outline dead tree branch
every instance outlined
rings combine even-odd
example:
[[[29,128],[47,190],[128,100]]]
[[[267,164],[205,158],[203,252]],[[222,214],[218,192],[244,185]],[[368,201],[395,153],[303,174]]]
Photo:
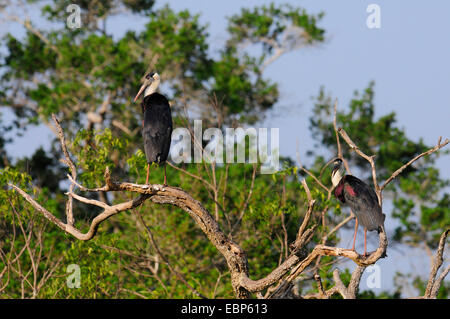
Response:
[[[429,299],[436,299],[437,295],[442,282],[450,270],[450,266],[447,267],[436,280],[436,276],[439,269],[443,263],[443,255],[445,247],[446,240],[450,229],[446,229],[448,230],[444,231],[440,238],[439,245],[432,264],[428,282],[424,296],[424,298]]]
[[[180,280],[197,296],[203,299],[207,299],[206,297],[199,292],[186,281],[182,274],[175,270],[175,269],[169,262],[169,261],[164,255],[161,251],[156,242],[150,228],[145,222],[140,212],[140,210],[138,210],[137,214],[139,218],[139,219],[144,227],[151,242],[158,255],[166,264],[171,272]]]
[[[404,171],[403,170],[422,157],[430,154],[437,151],[442,148],[446,146],[450,141],[449,139],[446,139],[442,144],[441,141],[442,137],[439,137],[437,145],[427,151],[422,153],[418,155],[412,159],[407,163],[395,171],[384,183],[380,188],[381,191],[394,179],[400,174]]]
[[[58,120],[54,114],[52,114],[52,118],[55,124],[57,134],[59,138],[61,146],[65,159],[61,159],[60,161],[65,164],[69,167],[72,179],[75,180],[77,179],[77,173],[76,168],[68,152],[64,134],[60,124]],[[66,210],[67,222],[70,226],[74,224],[73,211],[73,200],[70,195],[66,204]],[[72,193],[74,188],[74,182],[69,187],[69,193]]]
[[[380,232],[380,244],[376,251],[366,256],[359,255],[354,251],[337,247],[326,246],[325,243],[316,245],[308,255],[305,248],[313,237],[316,225],[308,226],[313,215],[315,202],[311,195],[307,183],[303,179],[302,184],[307,197],[307,212],[300,225],[295,241],[290,245],[291,253],[280,265],[264,278],[257,280],[250,279],[247,257],[243,249],[221,230],[217,221],[205,207],[184,190],[176,187],[157,185],[142,185],[126,182],[113,181],[107,168],[105,172],[105,185],[99,188],[89,189],[76,182],[76,168],[69,156],[58,120],[54,117],[67,165],[71,168],[72,175],[67,175],[73,186],[78,186],[83,192],[124,192],[135,193],[139,195],[134,199],[111,206],[103,202],[87,198],[74,193],[72,187],[66,195],[78,201],[104,209],[92,221],[86,234],[73,227],[72,204],[66,209],[67,223],[56,217],[38,203],[27,193],[14,184],[8,184],[14,189],[40,213],[59,228],[80,240],[89,240],[94,237],[100,224],[112,216],[139,206],[148,200],[156,204],[177,206],[190,215],[206,236],[226,260],[231,276],[231,281],[236,297],[241,298],[248,298],[251,293],[259,293],[273,285],[279,283],[271,297],[283,296],[287,296],[292,289],[292,282],[315,260],[323,255],[348,258],[356,263],[357,267],[352,276],[352,281],[348,287],[342,287],[335,274],[336,284],[333,290],[321,295],[328,296],[335,292],[341,293],[346,298],[354,298],[362,274],[365,268],[385,256],[387,245],[387,240],[385,231]],[[360,151],[343,130],[339,129],[340,134],[349,145],[369,161],[372,166],[375,186],[376,184],[376,173],[373,161],[373,156],[369,157]],[[345,223],[353,217],[351,216],[332,230],[328,235],[341,227]],[[380,196],[382,191],[378,188]]]

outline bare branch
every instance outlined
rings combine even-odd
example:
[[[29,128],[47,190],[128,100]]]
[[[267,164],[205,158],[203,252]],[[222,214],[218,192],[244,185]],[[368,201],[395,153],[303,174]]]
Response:
[[[306,214],[300,227],[297,236],[297,240],[301,238],[304,233],[309,222],[313,211],[314,210],[314,206],[316,201],[312,199],[312,197],[308,186],[304,178],[301,182],[304,188],[307,195],[308,203],[308,208]]]
[[[323,298],[324,297],[326,296],[326,292],[324,290],[322,282],[320,276],[316,270],[314,274],[314,279],[316,282],[319,293],[319,296]]]
[[[40,31],[32,26],[29,19],[22,19],[15,15],[12,15],[14,16],[10,16],[11,20],[15,21],[23,25],[28,31],[32,33],[36,36],[50,48],[60,57],[62,56],[61,53],[57,47],[51,43],[49,39],[44,36]]]
[[[336,291],[340,293],[344,298],[344,299],[348,299],[347,296],[347,288],[343,283],[340,277],[338,268],[333,271],[333,279],[335,283],[335,287]]]
[[[337,126],[337,110],[338,100],[336,99],[334,104],[334,108],[333,125],[334,129],[336,138],[338,154],[338,157],[342,159],[343,157],[342,150],[339,137]]]
[[[258,293],[279,282],[272,296],[275,296],[283,290],[288,291],[299,275],[316,260],[323,256],[331,256],[348,258],[357,264],[349,286],[345,287],[340,280],[338,272],[334,273],[336,285],[327,291],[320,287],[320,277],[315,279],[319,287],[319,292],[318,296],[328,298],[334,293],[339,292],[346,298],[355,298],[361,277],[366,267],[375,263],[378,259],[386,256],[387,238],[384,229],[379,234],[380,238],[379,247],[367,256],[360,255],[353,250],[326,246],[327,238],[352,219],[353,215],[349,216],[336,226],[322,238],[322,244],[316,245],[308,255],[305,246],[312,239],[317,225],[307,228],[314,211],[315,203],[305,179],[301,182],[306,194],[308,207],[305,216],[300,224],[295,241],[291,245],[291,254],[276,268],[268,275],[261,279],[255,280],[250,279],[247,258],[242,248],[231,240],[220,228],[218,222],[203,205],[182,189],[175,187],[159,185],[141,185],[133,183],[112,181],[108,167],[105,171],[105,185],[99,188],[89,189],[79,184],[76,180],[76,168],[69,155],[63,133],[57,118],[53,116],[65,158],[64,162],[69,166],[72,174],[67,176],[72,183],[68,193],[68,201],[66,208],[67,224],[57,218],[16,185],[8,184],[13,188],[39,212],[47,219],[64,231],[81,240],[89,240],[94,237],[99,226],[102,222],[114,215],[138,207],[147,200],[154,203],[179,207],[190,215],[211,242],[226,259],[230,272],[233,289],[238,298],[248,298],[252,292]],[[92,221],[87,232],[83,233],[73,226],[72,205],[68,203],[73,200],[100,207],[104,210],[96,217]],[[75,186],[79,187],[81,191],[98,192],[109,192],[114,191],[135,193],[139,196],[132,200],[111,206],[103,202],[78,195],[72,191]],[[373,181],[381,204],[381,190],[377,183],[374,156],[368,156],[361,151],[342,128],[336,130],[336,137],[339,141],[339,133],[350,147],[371,164]],[[436,281],[435,279],[437,272],[442,263],[442,254],[445,241],[441,236],[441,241],[432,273],[430,275],[433,279],[427,288],[427,294],[431,296],[438,290],[443,279],[449,271],[448,267]],[[173,273],[182,281],[187,283],[183,276],[172,267],[156,245],[152,233],[139,214],[147,233],[157,252],[159,257],[165,261]],[[171,166],[199,180],[214,191],[217,191],[217,183],[212,184],[197,176],[175,166]],[[331,195],[331,190],[323,185],[313,174],[309,173],[317,183],[328,192],[328,200]],[[256,169],[254,169],[251,188],[247,198],[246,204],[251,196]],[[197,290],[188,285],[198,296],[203,297]],[[438,143],[439,148],[448,143],[448,139],[444,144]],[[402,167],[393,178],[401,172]],[[437,259],[440,253],[441,262]],[[216,204],[218,199],[216,195]]]
[[[214,190],[214,186],[210,183],[201,177],[197,175],[193,174],[182,168],[176,166],[169,162],[167,162],[168,165],[177,170],[182,172],[187,175],[196,179],[199,180],[206,185],[212,190]]]
[[[146,200],[148,196],[142,195],[133,200],[112,206],[109,206],[99,201],[93,201],[72,193],[69,195],[88,204],[93,204],[104,208],[104,211],[94,218],[87,233],[83,233],[72,225],[64,223],[64,222],[56,217],[34,200],[31,196],[15,185],[9,184],[12,187],[26,200],[38,211],[42,213],[44,217],[64,231],[83,241],[89,240],[93,238],[99,225],[105,220],[116,214],[133,208],[139,206],[142,202]]]
[[[121,122],[116,119],[115,119],[110,123],[113,125],[127,134],[127,135],[132,136],[133,134],[133,132]]]
[[[355,216],[353,213],[347,217],[341,222],[337,225],[322,238],[322,244],[326,244],[326,242],[328,239],[328,237],[337,231],[341,228],[351,220],[355,218]]]
[[[437,298],[438,293],[443,281],[450,271],[450,265],[448,265],[437,279],[436,279],[432,289],[431,292],[430,296],[433,298]]]
[[[56,127],[56,131],[58,136],[60,140],[61,147],[65,157],[65,160],[60,160],[64,163],[69,167],[72,176],[71,176],[73,180],[76,180],[77,174],[76,168],[71,158],[67,149],[65,138],[64,134],[58,119],[55,114],[51,114]],[[66,212],[67,222],[70,226],[74,224],[73,211],[73,200],[69,195],[66,205]],[[73,193],[74,184],[73,186],[73,182],[69,187],[69,193]]]
[[[438,141],[437,145],[427,151],[422,153],[418,155],[412,159],[407,163],[395,171],[384,183],[380,188],[381,191],[394,179],[400,174],[404,171],[403,170],[422,157],[430,154],[437,151],[442,148],[446,146],[450,141],[447,138],[442,144],[441,141],[441,136]]]
[[[361,278],[366,268],[367,267],[358,265],[353,272],[348,286],[347,289],[347,298],[350,299],[355,299],[357,294]]]
[[[343,138],[349,146],[352,149],[359,155],[365,159],[370,163],[372,171],[372,177],[375,190],[375,191],[377,195],[380,206],[382,205],[382,202],[381,191],[377,181],[375,163],[374,164],[374,159],[375,155],[369,156],[362,152],[357,145],[353,142],[343,128],[338,128],[338,131]]]
[[[298,141],[297,139],[297,148],[296,152],[297,160],[299,164],[299,169],[303,171],[311,177],[313,178],[316,183],[326,191],[329,193],[330,193],[330,189],[323,184],[317,177],[304,167],[301,161],[300,157]]]
[[[158,255],[166,264],[171,272],[179,279],[196,295],[201,298],[206,299],[207,299],[205,296],[198,292],[195,288],[190,285],[182,275],[182,274],[175,270],[175,268],[171,266],[168,259],[166,258],[159,248],[149,227],[145,222],[141,214],[139,209],[137,212],[138,217],[145,229],[150,240]]]
[[[448,267],[441,275],[435,283],[436,274],[443,263],[443,255],[446,241],[450,228],[449,228],[441,235],[438,248],[434,258],[433,264],[432,264],[428,282],[424,296],[424,298],[436,298],[439,289],[442,281],[448,272]]]

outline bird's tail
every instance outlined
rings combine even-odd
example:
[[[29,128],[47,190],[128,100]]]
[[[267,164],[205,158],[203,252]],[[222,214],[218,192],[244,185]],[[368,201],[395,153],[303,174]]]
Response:
[[[378,226],[377,233],[378,231],[378,235],[381,231],[384,231],[384,223],[386,216],[385,214],[382,214],[382,225]]]

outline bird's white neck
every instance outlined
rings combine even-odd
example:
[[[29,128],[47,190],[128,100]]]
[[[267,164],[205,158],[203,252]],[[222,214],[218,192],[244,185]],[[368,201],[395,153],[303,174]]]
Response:
[[[155,93],[159,85],[160,81],[159,79],[157,80],[155,80],[145,89],[144,96],[145,97],[151,94]]]
[[[332,183],[335,188],[339,183],[343,176],[343,170],[339,169],[335,171],[333,171],[332,176]]]

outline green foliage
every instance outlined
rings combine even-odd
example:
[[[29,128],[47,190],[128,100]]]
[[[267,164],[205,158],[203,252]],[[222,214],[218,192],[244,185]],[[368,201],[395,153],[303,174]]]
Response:
[[[224,111],[227,117],[237,114],[241,115],[238,121],[243,122],[254,123],[262,118],[261,112],[271,108],[277,102],[279,95],[277,84],[261,77],[263,70],[280,55],[303,45],[310,45],[324,40],[324,30],[316,25],[324,14],[314,15],[307,14],[304,9],[293,7],[287,4],[279,5],[272,4],[266,6],[256,7],[252,9],[243,8],[240,13],[229,18],[228,32],[230,36],[225,49],[221,51],[221,59],[213,64],[214,82],[213,91],[224,106]],[[263,48],[260,55],[251,54],[239,47],[245,48],[249,43]]]
[[[367,290],[357,294],[357,298],[360,299],[400,299],[401,297],[401,293],[398,291],[396,291],[392,293],[385,291],[382,292],[378,294],[376,294],[372,291],[371,290]]]
[[[101,0],[95,1],[95,6],[90,0],[53,0],[52,4],[47,4],[43,6],[42,11],[43,15],[48,19],[56,22],[65,21],[67,18],[66,8],[71,4],[75,4],[79,6],[81,10],[81,18],[83,27],[86,28],[89,32],[96,31],[104,31],[99,27],[100,20],[116,14],[124,9],[129,11],[134,14],[140,14],[144,15],[150,13],[156,0],[124,0],[120,1],[110,0]],[[83,31],[83,28],[82,29],[78,31]]]
[[[243,58],[239,58],[236,47],[231,47],[221,52],[221,59],[213,64],[214,82],[212,91],[220,100],[225,109],[224,111],[229,117],[236,114],[245,115],[240,117],[240,121],[254,123],[261,118],[260,112],[271,108],[276,102],[279,96],[277,85],[268,80],[263,79],[259,74],[255,74],[255,70],[259,70],[260,67],[255,59],[245,54]]]
[[[439,152],[421,159],[407,168],[385,189],[384,194],[389,194],[393,200],[394,207],[391,216],[399,221],[399,225],[395,230],[393,240],[415,246],[420,243],[424,243],[432,249],[436,248],[441,234],[448,226],[450,221],[449,196],[445,190],[450,181],[443,179],[435,166],[435,162]],[[348,107],[339,105],[336,117],[338,127],[342,127],[363,152],[369,155],[376,154],[375,161],[380,186],[395,171],[416,156],[431,148],[420,140],[416,142],[409,139],[404,129],[399,128],[396,124],[396,113],[392,113],[375,117],[374,90],[374,84],[372,81],[362,93],[356,92]],[[314,115],[310,119],[310,128],[316,141],[327,148],[334,157],[337,152],[337,148],[335,132],[333,126],[333,100],[322,88],[319,93],[313,111]],[[341,141],[342,149],[344,156],[349,162],[354,174],[367,179],[367,183],[372,184],[368,162],[350,150],[346,143]],[[379,297],[398,298],[398,293],[391,295],[382,292]],[[365,292],[359,297],[373,297],[370,293]],[[323,163],[318,155],[319,162],[323,167]],[[329,186],[329,180],[323,182]],[[440,153],[448,154],[447,150]],[[311,150],[310,155],[316,155]],[[325,170],[324,175],[329,175]]]
[[[255,7],[251,9],[243,8],[239,15],[235,15],[230,18],[230,26],[227,28],[232,36],[231,42],[237,43],[248,40],[252,42],[257,43],[264,39],[263,44],[268,52],[272,51],[283,44],[282,38],[287,30],[295,28],[301,28],[304,32],[304,41],[310,44],[324,40],[324,35],[325,31],[317,26],[317,22],[323,17],[323,13],[316,15],[308,15],[304,9],[294,7],[288,4],[276,5],[272,3],[268,6]]]
[[[118,180],[141,183],[145,181],[146,161],[142,148],[140,108],[132,102],[142,76],[150,69],[160,73],[164,82],[161,89],[171,102],[174,123],[185,126],[193,119],[185,118],[185,105],[191,115],[202,118],[204,126],[234,127],[259,122],[280,97],[277,83],[264,76],[264,70],[284,53],[325,41],[325,30],[318,25],[324,14],[310,15],[303,9],[287,5],[272,4],[243,9],[228,19],[228,40],[222,48],[210,48],[208,26],[201,22],[201,16],[185,10],[176,12],[167,5],[154,10],[154,0],[99,0],[94,7],[90,1],[35,1],[41,8],[44,17],[57,24],[67,18],[66,5],[73,3],[81,7],[82,29],[70,30],[64,24],[52,30],[37,30],[32,23],[22,39],[9,34],[1,41],[6,50],[0,62],[0,103],[14,112],[16,119],[0,128],[0,257],[13,261],[7,288],[1,298],[195,298],[194,294],[175,276],[157,254],[134,211],[123,212],[102,223],[95,238],[88,242],[77,241],[44,218],[16,192],[5,186],[10,182],[20,187],[55,216],[64,220],[67,169],[58,162],[62,155],[55,145],[49,152],[39,149],[31,156],[11,162],[4,148],[11,141],[4,136],[14,128],[17,134],[28,124],[49,124],[54,113],[60,118],[72,157],[77,166],[78,182],[89,188],[104,186],[104,173],[107,166]],[[189,174],[167,167],[168,183],[186,190],[213,214],[223,231],[247,251],[251,278],[260,278],[270,273],[290,253],[288,245],[296,238],[299,225],[307,210],[307,197],[298,177],[305,178],[315,202],[315,209],[309,225],[317,228],[310,245],[304,248],[306,252],[345,217],[339,202],[328,196],[312,177],[295,167],[294,160],[284,159],[283,170],[271,175],[255,174],[260,164],[212,165],[206,163],[178,165]],[[181,209],[166,205],[154,205],[148,200],[139,209],[146,223],[150,227],[158,246],[170,263],[194,287],[209,298],[233,298],[227,263],[188,214]],[[441,231],[450,224],[450,197],[442,190],[450,184],[441,178],[432,155],[403,171],[386,190],[392,196],[394,207],[392,214],[400,222],[394,240],[415,244],[422,242],[434,248]],[[370,83],[362,93],[357,92],[347,108],[338,107],[337,121],[368,155],[374,154],[380,182],[413,157],[429,148],[421,140],[412,142],[397,124],[395,112],[375,117],[374,84]],[[336,142],[332,121],[332,99],[321,89],[315,104],[309,127],[321,149],[336,154]],[[122,9],[133,15],[140,15],[148,21],[142,31],[127,31],[120,39],[109,34],[106,25]],[[74,213],[77,229],[85,230],[100,209],[75,202]],[[317,265],[325,290],[333,285],[332,271],[337,259],[324,255]],[[308,168],[324,185],[330,185],[329,168],[322,172],[327,159],[311,151],[312,166]],[[81,289],[67,288],[67,268],[72,263],[81,267]],[[130,200],[130,193],[82,194],[112,204]],[[367,171],[367,163],[342,144],[344,154],[356,170]],[[308,272],[298,286],[300,293],[317,292],[316,283],[307,278]],[[360,298],[398,298],[400,292],[376,294],[366,291],[359,294]],[[163,169],[154,164],[150,170],[150,182],[162,183]],[[336,245],[340,241],[339,232],[328,236],[326,245]],[[345,285],[350,281],[351,272],[347,269],[340,274]],[[419,292],[424,290],[422,278],[414,281]],[[449,287],[444,284],[439,296],[447,298]],[[0,276],[0,290],[7,278]],[[1,259],[0,274],[6,265]],[[214,191],[202,179],[215,186]]]
[[[5,168],[0,170],[0,184],[3,185],[8,185],[9,183],[17,185],[19,187],[26,187],[29,185],[27,184],[31,182],[31,177],[26,173],[22,171],[20,171],[11,167],[7,167]],[[9,193],[7,191],[3,189],[1,194],[5,196]],[[2,203],[7,201],[6,198],[8,197],[3,197],[2,199]]]
[[[170,77],[186,77],[197,82],[205,79],[205,76],[212,70],[209,70],[210,60],[207,55],[208,46],[207,41],[208,34],[206,26],[201,25],[199,21],[200,15],[192,15],[186,10],[176,13],[167,6],[166,6],[152,14],[144,32],[141,35],[140,40],[148,45],[151,50],[152,54],[158,56],[158,61],[154,67],[158,70],[162,70],[165,78],[167,71]]]
[[[112,133],[110,129],[106,129],[102,132],[96,132],[83,130],[79,131],[73,143],[73,150],[77,155],[77,165],[83,171],[79,178],[86,186],[92,188],[99,187],[105,182],[103,177],[106,167],[114,167],[117,161],[125,161],[120,158],[127,146],[127,141],[122,139],[113,137]]]
[[[450,290],[450,284],[444,280],[439,290],[437,295],[437,299],[447,299],[449,298]],[[413,286],[419,291],[421,295],[424,295],[426,289],[427,283],[426,281],[419,277],[415,277],[413,281]]]
[[[9,34],[4,41],[7,51],[2,67],[3,71],[0,86],[7,94],[0,99],[2,104],[9,105],[16,114],[28,123],[39,123],[38,118],[49,120],[52,113],[62,115],[67,122],[65,129],[72,138],[82,126],[84,119],[81,115],[97,111],[97,107],[106,99],[110,101],[109,118],[120,122],[132,131],[139,126],[131,100],[137,90],[139,80],[148,68],[158,71],[172,96],[175,114],[181,111],[187,99],[200,107],[202,117],[215,123],[218,114],[211,114],[210,97],[215,96],[220,103],[216,112],[222,113],[223,120],[228,124],[238,117],[241,123],[253,123],[264,116],[261,111],[269,109],[278,101],[277,85],[262,75],[266,58],[270,59],[271,53],[267,52],[262,56],[253,56],[248,53],[241,55],[236,50],[237,42],[246,42],[236,29],[242,19],[246,21],[239,29],[248,28],[249,19],[269,19],[283,28],[279,32],[294,26],[302,27],[305,31],[294,38],[309,44],[313,41],[323,41],[323,31],[316,24],[320,17],[310,16],[303,10],[287,6],[277,8],[272,4],[269,9],[264,6],[251,13],[244,10],[230,19],[230,39],[217,58],[211,57],[209,52],[207,26],[200,23],[198,14],[193,16],[189,11],[174,12],[168,5],[152,11],[153,1],[121,1],[123,6],[133,11],[139,7],[152,12],[148,15],[148,22],[142,32],[127,32],[122,38],[115,40],[99,27],[99,20],[113,13],[120,2],[100,1],[98,6],[90,6],[84,1],[75,1],[81,8],[83,26],[78,32],[65,28],[54,31],[39,30],[41,37],[30,32],[21,40]],[[54,0],[53,5],[46,5],[43,10],[50,20],[61,20],[66,13],[63,9],[70,3],[62,0]],[[24,95],[28,101],[25,106],[15,107],[17,100]],[[17,80],[28,84],[20,89],[22,96],[16,92]],[[115,125],[112,133],[117,136],[122,133]],[[276,35],[267,33],[262,36],[271,39]],[[297,47],[291,46],[282,51],[287,52]],[[277,39],[280,45],[284,44],[282,39]],[[258,43],[266,43],[265,38]],[[199,98],[190,99],[191,95]]]
[[[361,93],[356,91],[346,110],[340,104],[337,114],[337,120],[338,126],[343,128],[358,143],[358,147],[366,154],[376,154],[375,161],[378,175],[380,180],[386,179],[397,169],[413,157],[429,149],[422,141],[414,142],[408,139],[404,130],[395,126],[396,121],[395,112],[375,118],[374,91],[374,81]],[[336,139],[332,123],[333,107],[331,98],[326,96],[323,87],[318,96],[313,110],[314,116],[310,118],[310,127],[316,140],[328,148],[334,153],[337,153]],[[367,161],[351,151],[345,143],[341,143],[344,154],[348,154],[348,158],[352,164],[362,168],[367,166]],[[405,176],[414,171],[412,166],[404,171]]]
[[[65,174],[61,166],[55,157],[54,158],[55,153],[49,155],[54,155],[49,157],[41,146],[35,152],[30,158],[25,158],[18,160],[15,167],[21,171],[29,172],[34,184],[41,188],[46,187],[51,192],[57,192],[59,189],[59,180],[64,178]]]
[[[436,244],[436,240],[448,224],[449,219],[448,202],[448,194],[442,194],[442,190],[449,185],[450,181],[440,178],[439,170],[434,167],[437,155],[433,154],[424,158],[405,169],[385,190],[392,192],[394,208],[392,216],[400,221],[401,225],[396,230],[394,238],[398,241],[405,240],[411,243],[425,241],[434,248]],[[354,98],[350,102],[348,108],[339,107],[336,117],[337,125],[345,129],[362,151],[369,155],[376,154],[375,163],[377,168],[378,180],[381,184],[396,170],[413,158],[432,147],[424,144],[422,140],[415,142],[407,138],[405,131],[396,126],[395,112],[375,118],[374,91],[374,85],[372,81],[363,93],[355,92]],[[337,154],[337,147],[335,134],[332,121],[333,109],[331,97],[327,96],[321,88],[314,109],[314,115],[310,120],[310,127],[316,140],[327,147],[333,154]],[[368,162],[350,150],[346,143],[341,143],[345,156],[353,166],[367,172]],[[371,183],[371,175],[366,173],[367,182]]]

